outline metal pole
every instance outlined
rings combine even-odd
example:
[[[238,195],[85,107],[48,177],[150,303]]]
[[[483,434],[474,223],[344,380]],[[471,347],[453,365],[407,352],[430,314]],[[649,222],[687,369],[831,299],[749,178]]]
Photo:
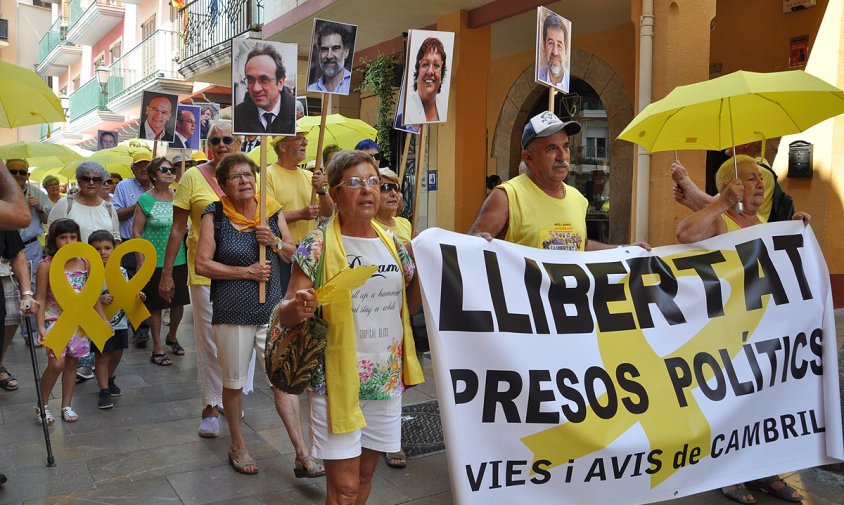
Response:
[[[52,467],[56,466],[54,457],[52,451],[48,427],[45,421],[46,414],[40,388],[41,382],[35,351],[35,342],[33,341],[29,347],[32,366],[35,382],[35,386],[39,411],[41,418],[41,422],[44,434],[45,442],[47,453],[47,467]],[[24,321],[27,333],[33,339],[33,334],[31,328],[31,324],[28,316],[24,315]]]

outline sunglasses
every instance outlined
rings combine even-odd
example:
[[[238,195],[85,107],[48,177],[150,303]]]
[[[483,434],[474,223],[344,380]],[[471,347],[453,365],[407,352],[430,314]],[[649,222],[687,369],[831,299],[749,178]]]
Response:
[[[382,156],[380,152],[376,153],[370,155],[377,161],[380,161]]]
[[[370,187],[376,187],[380,185],[380,181],[378,177],[374,176],[364,179],[357,177],[350,177],[336,186],[344,186],[355,189],[360,188],[366,185]]]
[[[78,177],[78,181],[84,183],[90,183],[92,182],[96,184],[101,184],[105,180],[101,177],[95,177],[87,176],[83,175]]]
[[[380,186],[380,191],[383,192],[388,192],[392,191],[399,192],[399,188],[398,184],[392,183],[382,183]]]
[[[113,184],[113,180],[112,179],[108,179],[104,181],[105,186],[106,185],[111,185]]]
[[[229,145],[234,142],[234,138],[230,136],[226,136],[221,138],[215,137],[208,138],[208,142],[213,146],[218,146],[222,141],[225,145]]]
[[[24,176],[28,174],[28,170],[21,170],[9,169],[10,174],[14,176]]]
[[[175,168],[166,166],[163,166],[158,169],[159,174],[160,173],[166,173],[175,174],[176,172]]]

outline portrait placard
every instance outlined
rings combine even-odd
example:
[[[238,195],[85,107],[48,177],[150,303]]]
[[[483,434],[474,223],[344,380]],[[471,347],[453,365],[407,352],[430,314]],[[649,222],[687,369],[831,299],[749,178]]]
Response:
[[[348,95],[350,90],[357,26],[349,24],[315,18],[313,24],[312,39],[312,45],[309,58],[307,91],[333,94]]]
[[[234,133],[244,135],[295,134],[295,108],[298,44],[259,40],[232,40],[232,85],[233,121]]]
[[[535,79],[537,83],[553,87],[564,93],[569,93],[571,50],[571,21],[548,9],[540,6],[537,10],[537,21]]]
[[[450,67],[454,41],[454,32],[420,30],[410,30],[408,36],[407,60],[404,80],[404,95],[403,120],[404,124],[416,125],[428,123],[438,123],[447,121],[448,98],[450,87]]]
[[[170,148],[177,149],[198,149],[200,140],[200,129],[196,127],[200,122],[201,107],[196,105],[187,105],[179,104],[177,108],[175,133],[173,142],[170,143]]]
[[[109,149],[117,146],[119,141],[119,136],[118,131],[114,130],[98,130],[97,135],[97,150]]]
[[[139,132],[139,138],[149,140],[172,142],[174,138],[175,122],[178,96],[174,94],[147,91],[143,92]]]

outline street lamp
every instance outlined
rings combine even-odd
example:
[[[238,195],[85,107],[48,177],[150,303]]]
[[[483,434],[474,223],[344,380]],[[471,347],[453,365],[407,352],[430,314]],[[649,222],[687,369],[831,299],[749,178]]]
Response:
[[[97,67],[95,71],[97,80],[101,90],[100,105],[100,110],[105,110],[106,106],[108,91],[108,84],[110,71],[109,68],[103,65]]]

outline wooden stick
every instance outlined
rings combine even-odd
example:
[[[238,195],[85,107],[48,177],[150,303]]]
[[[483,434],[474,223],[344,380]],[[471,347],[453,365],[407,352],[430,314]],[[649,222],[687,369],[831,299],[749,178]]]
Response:
[[[262,136],[260,147],[260,171],[259,176],[260,180],[259,201],[259,219],[260,225],[267,226],[267,213],[266,209],[267,197],[267,144],[271,137],[267,136]],[[263,305],[266,301],[266,282],[259,282],[259,303]],[[262,266],[266,262],[267,256],[267,252],[266,247],[259,245],[259,262]]]
[[[420,134],[418,138],[419,144],[417,148],[416,155],[417,159],[416,164],[416,173],[415,188],[413,200],[413,209],[412,216],[413,220],[412,227],[412,233],[418,231],[419,216],[418,215],[418,207],[421,190],[422,179],[423,177],[423,168],[428,125],[423,123]]]
[[[554,87],[549,87],[549,101],[548,110],[553,113],[554,113],[554,101],[555,95],[557,91]]]
[[[177,172],[176,182],[179,182],[184,173],[185,169],[185,154],[190,151],[184,149],[179,152],[182,154],[182,157],[179,170]]]
[[[323,94],[320,125],[319,128],[317,150],[315,160],[315,166],[314,171],[318,170],[322,170],[322,153],[324,137],[328,107],[330,106],[330,95]],[[318,196],[316,193],[316,188],[312,187],[311,205],[316,205],[318,202]]]
[[[153,145],[152,158],[156,158],[157,156],[157,151],[158,141],[154,139],[153,141]]]
[[[408,160],[409,151],[411,138],[413,134],[405,131],[405,139],[402,157],[401,158],[399,168],[399,183],[400,189],[402,188],[404,179],[404,175],[406,171],[406,167]]]

